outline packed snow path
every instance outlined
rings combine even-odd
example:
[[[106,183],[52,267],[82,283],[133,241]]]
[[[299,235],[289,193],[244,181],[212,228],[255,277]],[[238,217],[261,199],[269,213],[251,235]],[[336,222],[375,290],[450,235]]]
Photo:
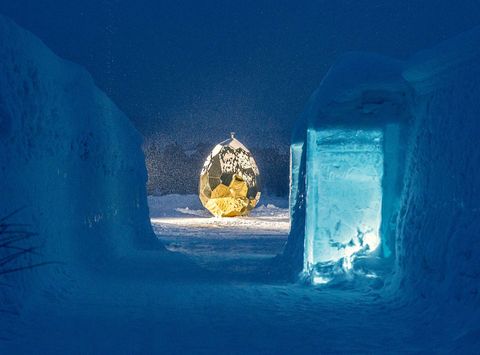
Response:
[[[123,272],[115,276],[111,271],[85,274],[76,286],[62,292],[43,292],[40,299],[24,310],[26,317],[12,329],[8,340],[0,344],[1,354],[31,354],[31,349],[40,349],[38,353],[51,354],[303,354],[330,353],[360,353],[383,354],[394,352],[447,352],[460,349],[450,342],[455,338],[461,345],[463,337],[474,336],[462,333],[463,325],[450,321],[460,319],[450,314],[429,308],[421,299],[415,305],[380,298],[375,292],[318,288],[295,284],[279,284],[186,279],[179,274],[176,281],[165,281],[160,272],[156,273],[140,264],[134,273]],[[193,275],[197,270],[186,271]]]
[[[396,297],[385,297],[375,285],[339,284],[332,287],[313,287],[302,284],[234,276],[254,274],[258,267],[268,261],[280,250],[286,236],[285,209],[271,206],[260,209],[250,217],[221,223],[202,214],[186,202],[194,197],[167,197],[150,199],[152,221],[159,238],[171,249],[179,249],[183,253],[147,252],[109,264],[95,265],[93,270],[75,270],[75,280],[59,289],[53,288],[42,292],[25,307],[22,320],[15,322],[0,344],[0,353],[30,354],[33,348],[49,354],[184,354],[243,353],[256,354],[372,353],[439,351],[461,351],[463,342],[475,334],[464,334],[465,325],[453,322],[464,317],[453,317],[449,308],[438,310],[420,298],[412,303]],[[184,254],[202,267],[185,260]],[[256,234],[251,234],[255,226],[259,227]]]
[[[210,270],[214,269],[220,271],[245,271],[257,267],[269,259],[281,253],[288,236],[289,226],[288,199],[282,198],[262,197],[258,206],[247,216],[243,217],[221,218],[212,217],[210,213],[204,209],[196,195],[169,195],[165,196],[149,196],[150,213],[152,225],[157,236],[169,250],[182,253],[188,256],[197,263]]]

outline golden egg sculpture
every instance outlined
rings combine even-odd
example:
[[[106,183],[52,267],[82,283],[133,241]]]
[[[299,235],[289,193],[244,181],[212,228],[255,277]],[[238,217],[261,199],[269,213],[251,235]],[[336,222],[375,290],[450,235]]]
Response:
[[[234,133],[231,133],[231,138],[216,145],[204,163],[200,176],[199,189],[199,197],[204,207],[217,217],[231,217],[245,215],[249,213],[258,203],[261,194],[259,184],[259,171],[255,161],[247,148],[234,137]]]

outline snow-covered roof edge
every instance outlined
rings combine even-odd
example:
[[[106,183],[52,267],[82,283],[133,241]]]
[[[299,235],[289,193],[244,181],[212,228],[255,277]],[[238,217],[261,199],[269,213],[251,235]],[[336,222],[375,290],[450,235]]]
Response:
[[[405,79],[416,86],[423,82],[430,81],[436,78],[440,78],[444,72],[462,64],[470,61],[476,58],[480,57],[480,26],[479,26],[452,38],[446,40],[431,48],[421,51],[414,55],[408,60],[406,68],[403,73]]]

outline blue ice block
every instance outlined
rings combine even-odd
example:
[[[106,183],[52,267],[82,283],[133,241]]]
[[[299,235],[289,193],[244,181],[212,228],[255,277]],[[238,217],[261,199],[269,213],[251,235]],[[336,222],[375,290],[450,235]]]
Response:
[[[306,211],[304,271],[310,273],[314,270],[320,280],[328,280],[328,275],[321,275],[332,269],[332,265],[340,265],[344,269],[350,269],[355,255],[368,253],[376,249],[380,243],[379,231],[381,222],[383,162],[383,129],[349,129],[334,128],[332,129],[309,129],[307,133],[307,206]]]

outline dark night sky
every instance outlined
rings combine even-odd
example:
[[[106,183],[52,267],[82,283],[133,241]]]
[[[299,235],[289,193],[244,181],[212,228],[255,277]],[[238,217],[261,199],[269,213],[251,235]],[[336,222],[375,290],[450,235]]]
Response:
[[[287,146],[293,122],[300,113],[308,98],[330,66],[345,52],[354,50],[373,51],[402,58],[451,36],[480,24],[480,0],[446,1],[393,0],[309,1],[169,1],[147,0],[0,0],[0,11],[41,38],[54,52],[87,68],[96,82],[134,122],[138,129],[146,136],[154,132],[163,132],[178,140],[217,142],[234,130],[247,145],[257,145],[260,139],[268,145]]]

